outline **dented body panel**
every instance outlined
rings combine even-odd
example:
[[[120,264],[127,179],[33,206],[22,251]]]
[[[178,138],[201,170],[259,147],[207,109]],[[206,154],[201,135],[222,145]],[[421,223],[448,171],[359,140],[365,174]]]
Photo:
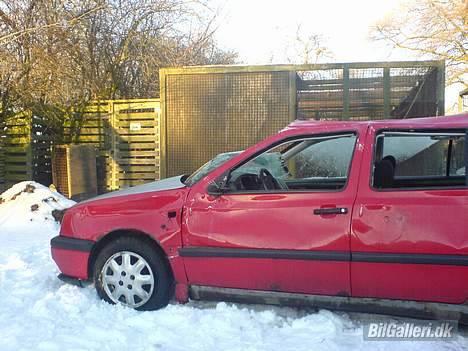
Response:
[[[185,272],[178,254],[178,250],[181,246],[181,219],[183,206],[188,190],[180,181],[180,177],[169,182],[161,181],[173,189],[166,190],[158,184],[153,184],[149,187],[144,187],[131,191],[116,192],[80,203],[67,210],[62,221],[60,236],[92,241],[97,243],[109,234],[118,232],[137,233],[145,235],[153,239],[162,249],[167,257],[177,281],[182,283],[186,281]],[[75,256],[74,250],[52,249],[52,254],[64,274],[81,279],[88,279],[88,264],[90,260],[90,252],[86,253],[80,252],[81,262],[70,265],[69,258]],[[77,275],[74,266],[82,266]],[[69,251],[69,257],[63,251]]]
[[[64,238],[89,241],[93,247],[112,233],[140,233],[151,238],[161,247],[171,266],[176,283],[176,299],[182,302],[188,299],[189,286],[206,286],[216,288],[348,297],[405,300],[462,304],[468,299],[468,191],[466,186],[441,189],[376,189],[372,187],[376,134],[388,130],[467,130],[468,115],[454,117],[372,122],[296,122],[275,135],[233,157],[191,186],[185,186],[180,176],[106,195],[79,204],[66,211],[59,236]],[[293,138],[351,132],[357,136],[346,186],[338,191],[272,191],[264,193],[209,193],[208,186],[221,178],[231,169],[281,141]],[[84,280],[90,278],[88,273],[93,251],[60,247],[58,240],[52,248],[53,256],[63,274]],[[316,209],[343,209],[343,213],[333,214],[315,214]]]

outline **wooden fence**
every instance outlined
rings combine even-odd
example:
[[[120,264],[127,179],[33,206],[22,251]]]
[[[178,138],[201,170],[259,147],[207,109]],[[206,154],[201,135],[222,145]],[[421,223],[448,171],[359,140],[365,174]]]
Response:
[[[132,186],[160,179],[160,110],[159,99],[134,99],[130,100],[109,100],[90,103],[82,112],[74,114],[64,124],[63,137],[62,141],[52,140],[41,118],[27,113],[20,114],[10,119],[1,127],[0,138],[0,192],[17,182],[25,180],[34,180],[46,185],[52,183],[51,170],[51,155],[54,143],[60,142],[95,145],[98,156],[97,162],[98,192],[102,193],[124,187]]]
[[[69,141],[73,143],[95,145],[98,151],[97,169],[98,183],[98,192],[100,193],[145,183],[154,180],[160,179],[160,110],[159,99],[154,99],[134,100],[113,100],[96,102],[88,106],[84,112],[71,119],[66,125],[65,135],[76,135],[76,137],[69,137]],[[72,133],[75,127],[79,132]]]
[[[0,187],[2,190],[7,188],[18,182],[28,180],[34,179],[45,184],[51,176],[50,161],[50,154],[51,140],[49,135],[43,130],[39,126],[40,121],[30,113],[20,113],[7,119],[1,127],[0,140]]]

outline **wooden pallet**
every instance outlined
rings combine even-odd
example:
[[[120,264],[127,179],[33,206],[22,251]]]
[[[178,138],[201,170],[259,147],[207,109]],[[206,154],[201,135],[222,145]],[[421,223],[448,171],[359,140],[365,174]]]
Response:
[[[159,99],[136,100],[109,100],[92,103],[81,113],[67,122],[65,134],[69,135],[69,142],[81,144],[91,144],[95,146],[98,152],[97,171],[99,193],[101,193],[160,179],[160,110]]]

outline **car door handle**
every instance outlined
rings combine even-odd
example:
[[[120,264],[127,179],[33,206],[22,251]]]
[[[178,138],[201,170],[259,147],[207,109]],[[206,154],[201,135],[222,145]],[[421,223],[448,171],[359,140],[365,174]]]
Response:
[[[315,214],[313,215],[322,215],[341,214],[347,214],[349,209],[340,207],[336,207],[334,208],[324,208],[314,209],[313,213]]]

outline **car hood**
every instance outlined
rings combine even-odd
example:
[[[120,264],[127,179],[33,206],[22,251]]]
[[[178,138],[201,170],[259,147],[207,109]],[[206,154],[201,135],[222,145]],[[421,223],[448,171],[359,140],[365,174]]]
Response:
[[[107,199],[124,196],[133,195],[158,191],[170,190],[182,188],[187,187],[182,181],[183,175],[168,178],[136,186],[123,189],[122,190],[114,191],[101,195],[92,198],[81,202],[79,204],[89,203],[89,202]]]
[[[170,221],[169,212],[175,212],[179,220],[188,189],[182,182],[183,176],[178,176],[101,195],[79,203],[65,211],[61,224],[60,235],[73,237],[86,240],[97,241],[106,233],[130,228],[137,231],[156,235],[159,241],[166,240],[161,235],[170,236],[179,231],[178,225],[179,221]],[[166,229],[160,233],[154,233],[155,228],[160,228],[163,224]]]

